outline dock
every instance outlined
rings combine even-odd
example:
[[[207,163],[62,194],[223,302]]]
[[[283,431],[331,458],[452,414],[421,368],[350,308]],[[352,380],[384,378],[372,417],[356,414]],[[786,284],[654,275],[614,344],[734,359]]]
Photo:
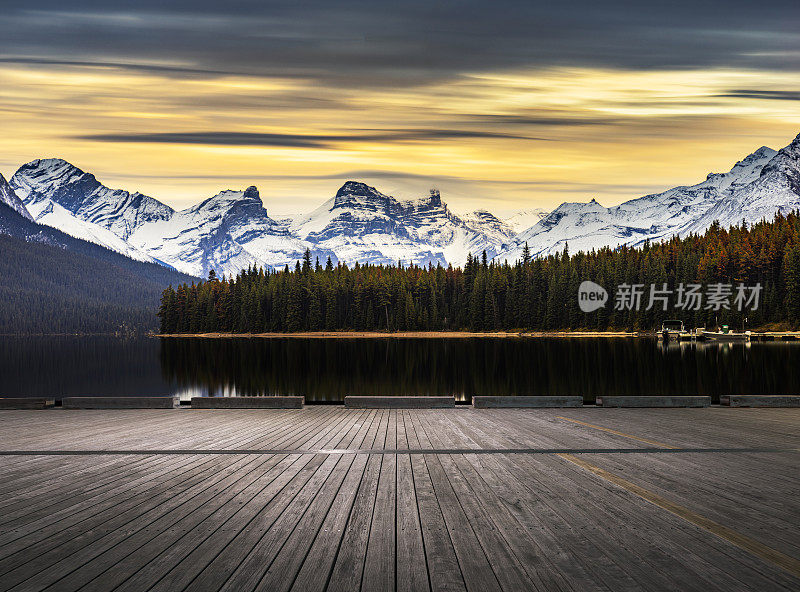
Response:
[[[337,404],[295,409],[217,409],[212,412],[181,409],[3,410],[0,418],[0,591],[58,590],[177,591],[521,591],[647,590],[662,591],[799,590],[800,582],[800,408],[555,408],[349,409]]]

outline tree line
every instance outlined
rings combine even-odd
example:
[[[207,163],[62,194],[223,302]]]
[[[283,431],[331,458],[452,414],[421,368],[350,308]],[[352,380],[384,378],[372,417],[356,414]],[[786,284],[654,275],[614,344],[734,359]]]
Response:
[[[156,264],[138,262],[98,246],[74,239],[65,242],[66,247],[0,234],[0,334],[88,334],[109,333],[126,334],[158,330],[158,320],[153,316],[165,285],[189,280],[190,276],[178,273]]]
[[[635,247],[604,248],[571,255],[567,244],[561,253],[533,259],[526,245],[522,258],[513,264],[488,261],[485,251],[481,256],[469,255],[464,267],[443,266],[344,264],[312,262],[310,252],[290,270],[288,264],[283,270],[246,269],[234,277],[218,278],[212,270],[208,280],[165,289],[158,314],[163,334],[216,332],[245,333],[354,330],[384,331],[447,330],[488,331],[656,329],[664,319],[681,319],[690,327],[729,324],[737,328],[791,328],[800,326],[800,216],[795,212],[750,225],[745,222],[725,230],[716,222],[706,232]],[[586,279],[606,288],[609,302],[591,313],[582,312],[578,299],[579,288]],[[677,306],[691,285],[710,291],[729,291],[729,300],[714,302],[711,293],[682,308]],[[737,291],[759,286],[757,302],[737,301]],[[618,296],[629,288],[642,293],[640,307]],[[667,296],[648,303],[652,286]]]

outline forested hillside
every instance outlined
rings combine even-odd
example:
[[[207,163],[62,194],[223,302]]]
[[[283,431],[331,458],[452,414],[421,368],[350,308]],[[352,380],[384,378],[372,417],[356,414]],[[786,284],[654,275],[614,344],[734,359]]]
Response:
[[[535,260],[526,254],[514,265],[487,262],[486,257],[470,257],[465,267],[339,265],[312,263],[309,255],[292,270],[269,272],[250,268],[234,278],[212,276],[200,284],[184,284],[164,291],[160,311],[162,333],[232,332],[245,333],[322,330],[470,330],[653,329],[665,318],[681,318],[690,327],[729,323],[738,327],[747,318],[749,329],[777,323],[784,327],[800,325],[800,217],[795,213],[749,227],[745,224],[725,230],[715,224],[702,236],[693,235],[639,248],[621,247],[571,255],[567,252]],[[578,305],[578,288],[585,279],[606,287],[610,299],[604,308],[583,314]],[[695,301],[691,307],[676,308],[685,287],[700,284],[708,293],[716,285],[726,285],[731,297],[722,305],[706,292],[706,300]],[[619,305],[616,298],[619,285],[642,285],[641,307]],[[650,284],[662,291],[665,285],[673,300],[665,312],[659,300],[647,310]],[[738,285],[747,288],[760,286],[757,309],[753,301],[737,303],[736,296]]]
[[[97,245],[73,238],[57,230],[31,222],[0,203],[0,320],[0,334],[61,333],[85,333],[140,332],[159,328],[155,315],[162,290],[171,283],[191,281],[191,277],[154,264],[137,262]]]

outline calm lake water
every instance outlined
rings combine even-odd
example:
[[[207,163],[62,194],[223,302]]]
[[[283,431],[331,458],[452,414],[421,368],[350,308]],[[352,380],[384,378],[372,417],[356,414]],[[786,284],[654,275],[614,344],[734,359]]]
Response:
[[[0,337],[0,396],[96,396],[177,395],[185,400],[193,396],[303,394],[308,402],[340,402],[345,395],[455,395],[460,402],[469,402],[472,395],[517,395],[582,394],[587,403],[604,394],[706,394],[716,402],[721,394],[795,394],[800,392],[800,343],[704,344],[673,344],[666,347],[648,338],[520,338],[416,339],[179,339],[91,337]]]

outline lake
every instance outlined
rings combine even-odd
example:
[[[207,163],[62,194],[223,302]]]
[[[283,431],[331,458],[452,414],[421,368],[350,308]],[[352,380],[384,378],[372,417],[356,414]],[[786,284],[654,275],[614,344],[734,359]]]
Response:
[[[393,339],[227,338],[223,339],[131,338],[65,336],[61,337],[0,337],[0,397],[43,396],[136,396],[175,395],[186,401],[193,396],[304,394],[308,403],[340,403],[345,395],[454,395],[459,402],[469,403],[472,395],[512,395],[581,394],[588,404],[598,395],[704,394],[717,403],[721,394],[795,394],[800,392],[800,343],[673,344],[665,346],[649,338],[572,338],[550,337],[525,338]]]

